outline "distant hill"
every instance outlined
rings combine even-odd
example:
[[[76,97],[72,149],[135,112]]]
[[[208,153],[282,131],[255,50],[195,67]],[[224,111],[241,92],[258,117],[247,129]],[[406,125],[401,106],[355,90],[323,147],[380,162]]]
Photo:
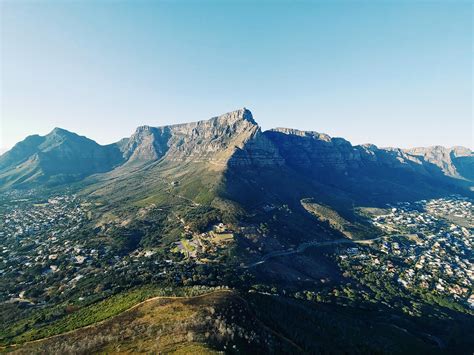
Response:
[[[121,153],[116,145],[102,146],[87,138],[60,128],[56,128],[46,136],[32,135],[17,144],[9,151],[0,156],[0,184],[3,189],[10,187],[18,188],[42,185],[49,186],[67,183],[81,179],[93,173],[109,171],[123,161]]]

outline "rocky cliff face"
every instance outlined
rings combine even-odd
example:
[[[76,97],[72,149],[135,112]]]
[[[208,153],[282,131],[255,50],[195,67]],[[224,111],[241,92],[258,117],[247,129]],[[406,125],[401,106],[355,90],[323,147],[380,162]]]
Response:
[[[161,127],[157,128],[148,126],[139,126],[130,138],[124,140],[120,144],[124,159],[130,162],[145,162],[159,159],[165,155],[168,149],[167,143],[170,136],[170,131],[168,127]]]
[[[411,152],[396,148],[379,148],[370,144],[355,146],[343,138],[333,138],[325,134],[285,128],[277,128],[263,133],[274,145],[287,164],[298,169],[329,171],[333,171],[341,173],[348,173],[367,168],[396,168],[408,170],[415,170],[423,174],[427,173],[422,157]]]
[[[423,147],[404,150],[409,154],[417,157],[428,163],[440,168],[446,175],[458,178],[466,178],[474,181],[473,179],[474,155],[470,149],[463,147],[457,147],[447,148],[440,146],[435,146],[431,147]]]
[[[215,164],[226,164],[236,149],[241,149],[260,129],[253,119],[252,114],[247,109],[242,109],[212,118],[209,120],[186,124],[170,126],[171,136],[168,144],[169,150],[165,158],[171,161],[211,162]]]
[[[373,145],[362,145],[356,147],[360,152],[363,163],[364,161],[363,167],[373,166],[383,168],[383,167],[417,171],[419,173],[425,174],[426,170],[423,165],[423,161],[418,157],[409,154],[401,149],[395,148],[379,148]]]
[[[282,161],[275,148],[262,134],[261,130],[254,120],[250,111],[245,109],[235,111],[203,121],[162,127],[139,127],[130,139],[121,143],[124,156],[129,162],[147,162],[162,159],[171,162],[207,162],[217,165],[224,166],[228,164],[234,165],[265,164],[277,164]]]
[[[296,168],[313,169],[335,169],[339,171],[343,171],[352,168],[356,168],[360,166],[361,159],[360,152],[347,141],[341,138],[332,138],[325,134],[321,134],[316,132],[308,132],[284,128],[277,128],[264,133],[267,138],[275,145],[287,164]]]
[[[382,201],[386,198],[402,200],[436,195],[437,191],[450,191],[457,192],[472,188],[472,181],[474,181],[474,165],[467,149],[457,149],[451,153],[451,162],[446,161],[449,154],[429,156],[437,152],[424,153],[407,151],[396,148],[379,148],[374,145],[367,145],[353,146],[347,141],[341,138],[332,138],[325,134],[283,128],[279,128],[262,133],[271,142],[278,155],[283,159],[285,167],[289,167],[304,179],[308,179],[317,184],[327,186],[327,191],[336,188],[340,191],[336,194],[344,194],[360,201]],[[452,166],[456,166],[457,175],[453,174]],[[305,194],[309,195],[313,193],[310,188]],[[321,193],[320,189],[317,194]]]

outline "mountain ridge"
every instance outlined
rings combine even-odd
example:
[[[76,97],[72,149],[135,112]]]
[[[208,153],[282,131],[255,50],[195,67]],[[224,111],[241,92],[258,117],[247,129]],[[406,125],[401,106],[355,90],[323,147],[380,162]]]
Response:
[[[298,169],[308,169],[321,174],[326,174],[328,169],[350,175],[355,171],[376,165],[418,170],[420,174],[439,174],[438,167],[445,176],[472,182],[473,177],[472,168],[473,153],[469,148],[461,147],[446,148],[439,146],[407,149],[393,148],[379,148],[373,144],[353,145],[343,138],[330,136],[323,133],[281,127],[263,131],[245,107],[207,120],[154,127],[146,125],[138,127],[130,137],[108,145],[101,145],[92,140],[61,128],[55,128],[45,136],[33,135],[18,143],[9,151],[0,156],[0,182],[6,187],[19,187],[47,183],[56,184],[80,180],[92,174],[107,172],[125,166],[147,164],[156,161],[165,160],[171,162],[207,162],[224,169],[228,166],[280,166],[287,164]],[[51,168],[57,160],[63,167],[55,169]],[[68,163],[74,161],[75,169]]]

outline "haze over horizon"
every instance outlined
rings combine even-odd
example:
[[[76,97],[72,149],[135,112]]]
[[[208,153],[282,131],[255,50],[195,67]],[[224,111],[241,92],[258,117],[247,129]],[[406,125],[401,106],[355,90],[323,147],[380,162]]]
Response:
[[[207,119],[245,106],[251,110],[262,129],[288,127],[321,132],[347,139],[354,144],[371,143],[381,146],[411,147],[436,145],[473,147],[472,97],[472,7],[468,2],[454,1],[445,4],[430,2],[298,2],[289,6],[289,2],[231,2],[219,5],[212,1],[152,2],[25,2],[3,1],[1,5],[1,98],[0,153],[32,134],[45,135],[55,127],[60,127],[106,144],[131,135],[138,125],[158,126]]]

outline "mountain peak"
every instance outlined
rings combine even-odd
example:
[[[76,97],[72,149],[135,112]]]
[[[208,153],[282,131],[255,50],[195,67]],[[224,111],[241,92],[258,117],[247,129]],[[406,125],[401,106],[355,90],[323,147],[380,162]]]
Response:
[[[153,130],[156,130],[157,128],[147,125],[142,125],[137,127],[131,138],[133,138],[135,137],[136,139],[142,137],[152,134]]]
[[[256,121],[255,121],[251,112],[251,111],[244,107],[243,108],[233,111],[229,112],[217,117],[222,123],[232,124],[241,121],[246,121],[254,125],[258,125]]]
[[[244,107],[238,111],[241,115],[242,118],[254,124],[257,124],[252,115],[251,111]]]
[[[48,134],[68,135],[70,134],[74,134],[73,133],[65,129],[58,127],[56,127]]]

